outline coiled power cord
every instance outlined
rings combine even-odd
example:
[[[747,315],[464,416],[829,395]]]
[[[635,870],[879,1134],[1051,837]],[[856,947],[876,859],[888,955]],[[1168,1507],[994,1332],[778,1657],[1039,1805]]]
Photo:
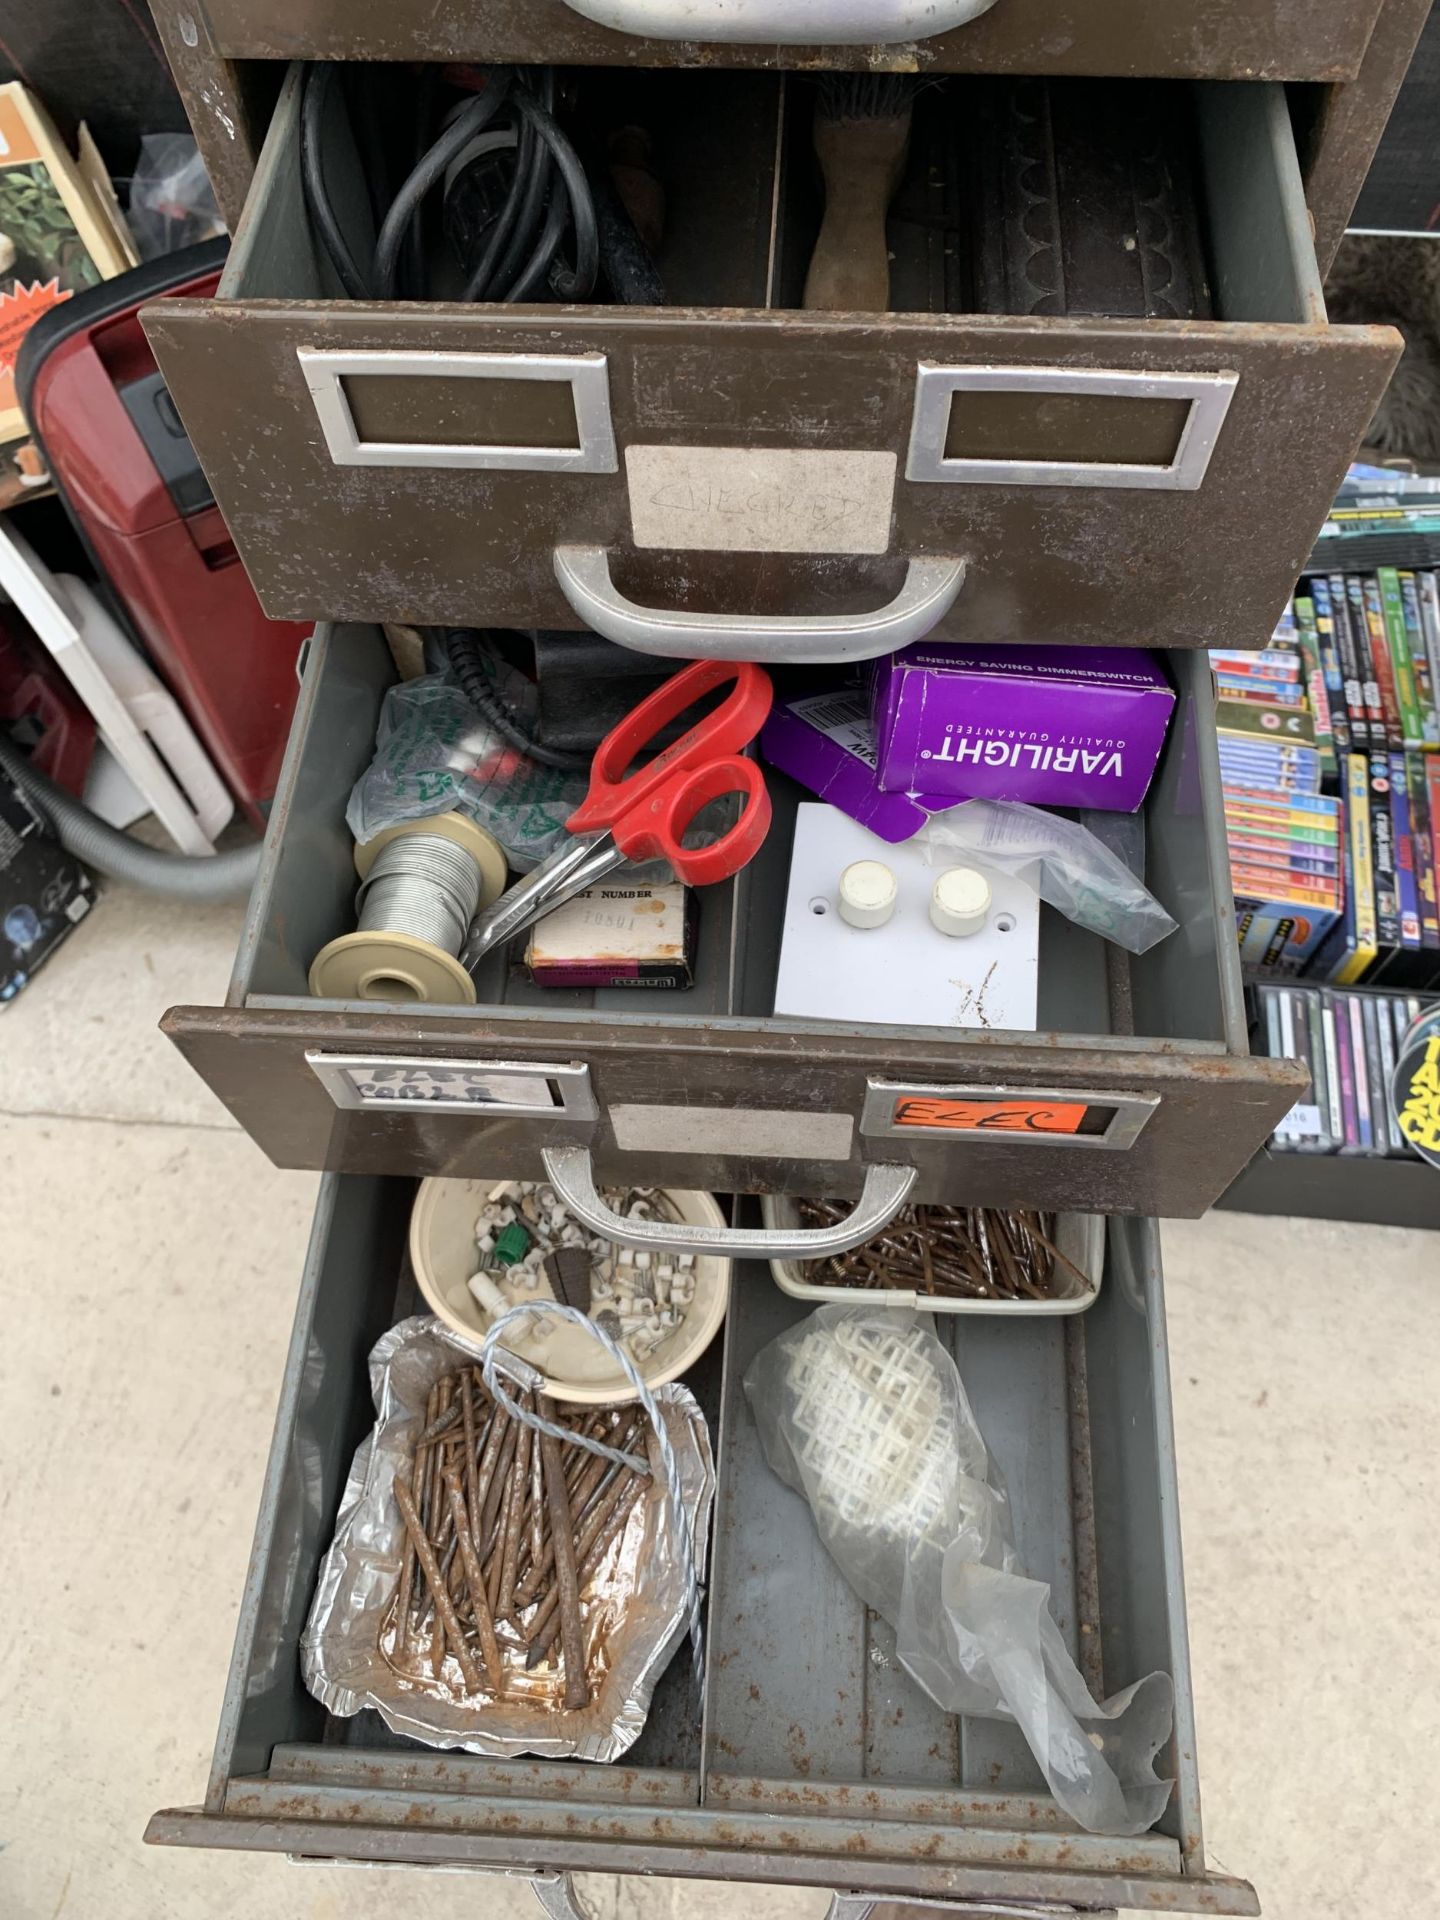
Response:
[[[520,303],[550,296],[563,301],[586,302],[596,289],[601,267],[600,225],[590,184],[578,153],[556,119],[554,70],[492,68],[482,89],[445,117],[386,204],[370,260],[361,262],[336,215],[325,171],[326,143],[348,113],[343,78],[334,62],[307,67],[301,105],[301,163],[303,188],[310,224],[346,295],[353,299],[430,298],[420,234],[427,204],[438,186],[445,207],[462,188],[467,167],[457,165],[488,131],[511,136],[475,161],[502,155],[509,175],[498,210],[481,231],[478,258],[461,260],[465,302]],[[423,117],[434,112],[433,89],[421,88],[418,96]],[[385,188],[371,177],[372,198]],[[452,236],[462,223],[446,220]],[[562,255],[568,238],[573,262]]]

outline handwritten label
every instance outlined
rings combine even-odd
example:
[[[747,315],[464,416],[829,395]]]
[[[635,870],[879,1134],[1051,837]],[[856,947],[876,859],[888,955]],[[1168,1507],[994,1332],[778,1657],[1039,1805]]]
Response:
[[[728,447],[679,447],[638,445],[624,451],[635,547],[720,552],[883,554],[889,550],[898,457],[894,452],[846,452]]]
[[[1080,1132],[1090,1108],[1085,1102],[1063,1102],[1007,1098],[991,1100],[975,1099],[956,1100],[903,1096],[895,1102],[893,1118],[895,1127],[960,1132],[984,1132],[1074,1135]]]
[[[579,1062],[549,1064],[507,1061],[417,1057],[373,1057],[306,1049],[305,1059],[339,1109],[379,1112],[422,1109],[429,1112],[591,1121],[597,1113],[586,1064]]]
[[[545,1080],[497,1074],[465,1068],[402,1066],[376,1062],[373,1066],[347,1069],[347,1076],[356,1094],[365,1104],[422,1103],[441,1105],[552,1107],[557,1103]]]

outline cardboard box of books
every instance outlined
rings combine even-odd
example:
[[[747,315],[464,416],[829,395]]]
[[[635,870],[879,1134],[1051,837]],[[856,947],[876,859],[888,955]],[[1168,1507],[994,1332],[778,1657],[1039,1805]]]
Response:
[[[27,429],[15,390],[15,366],[23,337],[36,319],[77,292],[124,271],[138,259],[96,150],[82,128],[78,157],[70,156],[37,99],[19,81],[0,85],[0,444],[24,437]]]

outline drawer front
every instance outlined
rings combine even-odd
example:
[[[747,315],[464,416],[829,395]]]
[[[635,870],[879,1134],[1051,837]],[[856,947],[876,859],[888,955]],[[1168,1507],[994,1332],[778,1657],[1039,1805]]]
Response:
[[[1215,320],[1042,317],[1064,249],[1057,241],[1045,272],[984,297],[1024,311],[842,317],[757,307],[791,279],[801,224],[781,209],[814,156],[774,162],[790,94],[773,80],[671,75],[694,103],[705,177],[714,177],[713,132],[744,113],[744,220],[718,243],[723,207],[690,184],[674,230],[714,232],[727,270],[687,262],[677,284],[694,304],[667,311],[350,304],[313,298],[328,286],[309,236],[298,173],[298,69],[282,95],[219,302],[166,302],[145,311],[146,330],[263,605],[272,617],[593,629],[641,650],[681,657],[866,658],[927,632],[961,641],[1193,646],[1265,644],[1399,353],[1388,329],[1326,329],[1284,95],[1273,87],[1186,88],[1172,110],[1193,115],[1201,160],[1182,204],[1192,225],[1208,207]],[[955,299],[906,267],[911,299]],[[989,203],[977,188],[976,231],[991,233]]]
[[[799,17],[855,23],[844,39],[872,21],[871,41],[888,29],[939,15],[962,18],[969,4],[919,4],[919,0],[819,0],[749,0],[741,7],[703,0],[457,0],[440,10],[416,0],[354,0],[342,9],[325,0],[206,0],[205,9],[218,50],[232,57],[514,61],[609,65],[719,62],[741,66],[800,65],[819,57],[837,69],[884,63],[873,45],[776,46],[788,32],[760,30],[772,18],[782,27]],[[1382,0],[1079,0],[997,0],[977,17],[938,35],[903,40],[903,55],[937,71],[1343,80],[1357,72]],[[749,43],[706,41],[705,18],[737,14],[757,22]],[[651,22],[673,29],[678,17],[689,23],[679,41],[640,36]],[[608,20],[637,28],[619,32]]]
[[[1152,1833],[1127,1841],[1077,1833],[1059,1813],[1014,1728],[941,1715],[895,1665],[893,1638],[843,1585],[802,1503],[768,1473],[740,1381],[753,1354],[805,1312],[754,1265],[739,1269],[725,1332],[687,1378],[710,1423],[719,1480],[709,1571],[709,1671],[702,1699],[683,1651],[659,1683],[641,1741],[613,1768],[528,1760],[504,1763],[435,1751],[375,1730],[373,1715],[335,1721],[303,1689],[297,1648],[354,1449],[373,1421],[364,1359],[378,1334],[418,1305],[401,1251],[413,1188],[403,1181],[331,1178],[321,1188],[205,1807],[157,1813],[146,1836],[154,1842],[525,1873],[581,1870],[827,1886],[884,1899],[1046,1904],[1046,1912],[1126,1908],[1255,1914],[1253,1890],[1205,1869],[1183,1598],[1163,1298],[1153,1224],[1115,1228],[1100,1302],[1079,1320],[993,1323],[946,1331],[1012,1499],[1018,1549],[1030,1573],[1051,1583],[1056,1624],[1097,1693],[1114,1692],[1153,1669],[1171,1673],[1176,1689],[1175,1738],[1161,1765],[1177,1780],[1174,1800]]]
[[[1122,822],[1148,843],[1145,873],[1180,929],[1135,960],[1044,910],[1037,1033],[839,1025],[771,1017],[796,789],[771,772],[775,820],[760,856],[732,884],[701,890],[694,987],[686,991],[583,993],[529,986],[497,952],[481,972],[477,1007],[348,1005],[305,997],[310,959],[353,923],[355,871],[344,806],[369,759],[393,663],[376,629],[320,629],[309,659],[228,1007],[174,1009],[164,1028],[259,1145],[280,1165],[368,1173],[538,1175],[545,1148],[588,1148],[601,1178],[751,1192],[858,1194],[871,1167],[913,1166],[924,1195],[1088,1212],[1194,1215],[1206,1209],[1267,1137],[1305,1085],[1300,1065],[1248,1056],[1208,669],[1199,655],[1172,655],[1178,707],[1142,822]]]
[[[871,1166],[910,1166],[919,1174],[913,1197],[1075,1211],[1197,1217],[1216,1201],[1303,1091],[1305,1070],[1289,1061],[1156,1051],[1124,1041],[1068,1050],[1028,1036],[969,1034],[962,1042],[920,1041],[893,1029],[858,1038],[833,1030],[766,1031],[735,1021],[655,1025],[598,1017],[575,1023],[490,1009],[462,1018],[252,1008],[171,1010],[163,1028],[261,1148],[281,1167],[382,1173],[543,1178],[545,1148],[585,1146],[602,1181],[763,1193],[857,1195]],[[541,1106],[486,1116],[485,1076],[533,1078]],[[579,1068],[590,1111],[573,1112],[556,1071]]]
[[[761,633],[770,616],[873,618],[873,653],[885,650],[912,562],[964,563],[965,581],[935,637],[1108,645],[1263,645],[1305,559],[1395,358],[1387,331],[1161,323],[678,314],[663,318],[517,314],[170,302],[147,313],[146,329],[266,611],[275,617],[609,629],[599,608],[562,590],[556,568],[599,563],[601,587],[629,603],[632,643],[662,653],[666,611],[746,619]],[[1147,468],[1075,445],[1065,486],[1024,465],[1024,421],[1050,397],[1078,394],[1081,402],[1151,405],[1175,449]],[[402,393],[425,381],[476,438],[403,447],[358,437],[344,389]],[[952,456],[968,393],[983,386],[1014,404],[1017,458]],[[786,497],[802,453],[815,456],[805,501],[824,557],[796,548],[793,516],[731,512],[731,498]],[[560,397],[573,423],[561,448],[528,446],[537,385]]]

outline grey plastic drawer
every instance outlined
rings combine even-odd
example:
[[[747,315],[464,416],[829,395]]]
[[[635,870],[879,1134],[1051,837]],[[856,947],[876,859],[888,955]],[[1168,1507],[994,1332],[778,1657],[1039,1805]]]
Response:
[[[1400,351],[1391,329],[1328,327],[1284,89],[1232,82],[1130,83],[1096,112],[1186,125],[1196,154],[1175,199],[1133,210],[1130,185],[1110,189],[1136,224],[1130,250],[1163,291],[1136,307],[1063,301],[1065,242],[1015,240],[1025,280],[964,299],[929,255],[933,216],[895,236],[897,314],[800,312],[814,169],[807,94],[786,76],[707,71],[647,76],[678,152],[666,175],[669,307],[508,307],[344,301],[309,232],[299,174],[298,68],[283,89],[217,300],[162,302],[145,310],[146,331],[263,606],[272,617],[594,629],[641,650],[695,658],[708,647],[671,631],[676,614],[728,631],[745,657],[771,663],[805,640],[773,622],[851,623],[844,642],[858,658],[924,632],[970,642],[1259,647],[1268,640]],[[1173,226],[1207,238],[1209,294],[1198,312],[1165,304]],[[341,216],[367,200],[336,136],[330,186]],[[982,236],[998,229],[975,166],[955,184]],[[1025,132],[1020,180],[1049,165],[1045,138]],[[966,121],[964,100],[946,106],[946,140]],[[791,505],[735,513],[736,497]]]
[[[1151,1834],[1125,1841],[1081,1834],[1057,1811],[1016,1729],[941,1715],[896,1666],[889,1632],[852,1596],[821,1547],[804,1504],[769,1475],[739,1381],[751,1355],[806,1310],[777,1289],[763,1265],[741,1266],[725,1331],[689,1378],[710,1422],[720,1472],[708,1591],[708,1679],[702,1700],[683,1652],[660,1681],[644,1733],[621,1766],[503,1763],[431,1750],[389,1733],[374,1713],[333,1720],[302,1687],[297,1647],[354,1448],[373,1422],[365,1358],[377,1335],[418,1303],[402,1254],[413,1185],[404,1181],[332,1176],[321,1188],[205,1805],[154,1815],[148,1840],[394,1863],[641,1873],[825,1886],[893,1898],[1054,1903],[1059,1911],[1128,1908],[1257,1913],[1248,1885],[1205,1869],[1184,1608],[1162,1283],[1154,1223],[1112,1224],[1106,1280],[1097,1306],[1073,1320],[946,1322],[983,1431],[1010,1488],[1019,1552],[1030,1573],[1051,1583],[1056,1621],[1094,1689],[1110,1693],[1156,1668],[1174,1676],[1176,1739],[1162,1766],[1178,1783],[1169,1808]]]
[[[263,1150],[279,1165],[367,1173],[540,1175],[542,1148],[588,1147],[602,1178],[726,1191],[855,1194],[872,1166],[906,1164],[919,1170],[918,1195],[1085,1212],[1198,1215],[1221,1194],[1301,1092],[1303,1067],[1249,1056],[1224,830],[1209,667],[1201,655],[1168,655],[1179,695],[1163,762],[1138,820],[1096,815],[1096,825],[1141,837],[1145,876],[1180,928],[1138,959],[1042,909],[1038,1032],[834,1024],[772,1016],[796,786],[771,771],[776,821],[760,857],[733,882],[701,892],[696,985],[686,992],[631,989],[594,993],[533,987],[498,952],[486,961],[475,1008],[312,1000],[306,971],[321,946],[354,925],[355,873],[344,805],[372,753],[379,707],[395,669],[378,629],[321,629],[311,652],[227,1006],[173,1009],[164,1028]],[[345,1096],[326,1067],[357,1055],[361,1063],[492,1062],[540,1074],[546,1105],[503,1113]],[[893,1126],[897,1102],[972,1091],[1028,1092],[1085,1103],[1084,1131],[1062,1138]]]

